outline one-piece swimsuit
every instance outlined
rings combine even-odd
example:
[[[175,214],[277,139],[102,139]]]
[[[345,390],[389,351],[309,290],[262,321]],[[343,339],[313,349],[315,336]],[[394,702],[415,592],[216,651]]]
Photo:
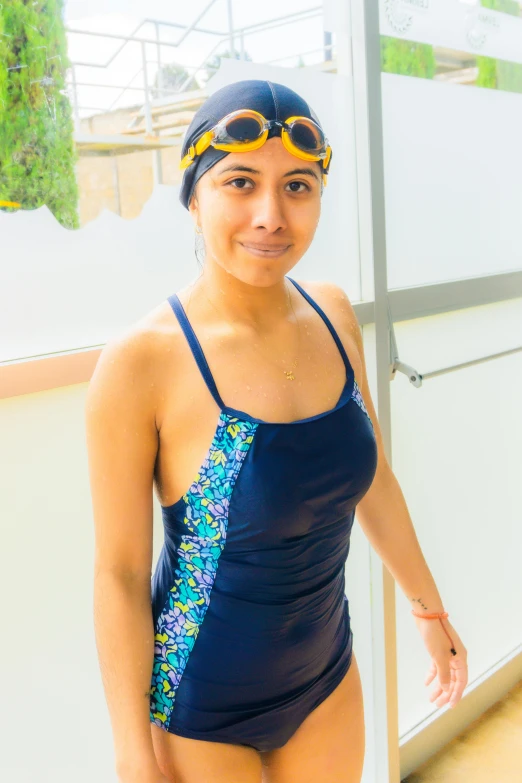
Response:
[[[287,277],[323,319],[343,358],[347,377],[336,406],[310,417],[282,423],[266,421],[224,404],[200,344],[176,293],[168,298],[207,386],[219,409],[214,435],[205,458],[187,491],[173,504],[161,507],[165,538],[152,579],[152,611],[155,637],[150,699],[150,721],[168,732],[189,738],[246,745],[264,751],[282,747],[305,719],[339,684],[351,665],[353,640],[348,601],[345,590],[345,570],[356,506],[371,486],[377,468],[377,448],[374,430],[343,344],[326,313],[296,281]],[[195,411],[193,425],[199,426]]]

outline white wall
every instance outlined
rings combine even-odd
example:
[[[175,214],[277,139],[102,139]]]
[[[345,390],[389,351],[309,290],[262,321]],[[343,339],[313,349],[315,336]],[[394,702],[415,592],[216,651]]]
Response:
[[[403,489],[419,540],[450,618],[468,650],[470,688],[505,658],[522,649],[522,625],[519,620],[522,595],[522,573],[520,569],[522,486],[520,389],[522,385],[522,354],[517,353],[424,380],[420,389],[411,385],[403,374],[398,372],[392,384],[392,426],[394,471]],[[522,298],[395,324],[400,359],[425,373],[522,345]],[[397,615],[400,736],[404,735],[423,720],[440,710],[427,700],[434,684],[426,688],[422,682],[431,662],[412,619],[408,600],[397,589]]]

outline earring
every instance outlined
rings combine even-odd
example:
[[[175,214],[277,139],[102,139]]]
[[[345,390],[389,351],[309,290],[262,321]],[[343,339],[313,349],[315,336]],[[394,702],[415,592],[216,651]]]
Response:
[[[195,232],[198,234],[202,234],[202,230],[200,226],[198,224],[195,228]]]

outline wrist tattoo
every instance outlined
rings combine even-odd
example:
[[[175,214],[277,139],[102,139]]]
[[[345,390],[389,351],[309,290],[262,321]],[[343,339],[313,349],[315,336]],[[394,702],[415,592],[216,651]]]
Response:
[[[424,610],[427,610],[427,606],[424,604],[420,598],[411,598],[412,602],[417,602],[421,605]]]

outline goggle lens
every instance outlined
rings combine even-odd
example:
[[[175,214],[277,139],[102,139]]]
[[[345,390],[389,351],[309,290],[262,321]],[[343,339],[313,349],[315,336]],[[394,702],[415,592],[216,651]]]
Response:
[[[262,130],[262,127],[259,121],[252,117],[245,116],[232,119],[226,124],[226,130],[229,137],[238,142],[248,142],[253,141],[259,137]]]
[[[260,138],[264,128],[264,121],[261,116],[248,111],[244,112],[234,112],[225,122],[220,123],[216,129],[215,138],[220,144],[233,143],[250,143]],[[310,154],[316,154],[325,150],[325,138],[320,128],[313,121],[309,121],[305,118],[300,118],[289,123],[288,134],[293,144],[298,148]]]
[[[314,124],[308,123],[304,120],[299,120],[291,124],[289,133],[292,141],[296,146],[306,152],[312,153],[316,153],[324,151],[325,145],[325,138],[320,128]]]

